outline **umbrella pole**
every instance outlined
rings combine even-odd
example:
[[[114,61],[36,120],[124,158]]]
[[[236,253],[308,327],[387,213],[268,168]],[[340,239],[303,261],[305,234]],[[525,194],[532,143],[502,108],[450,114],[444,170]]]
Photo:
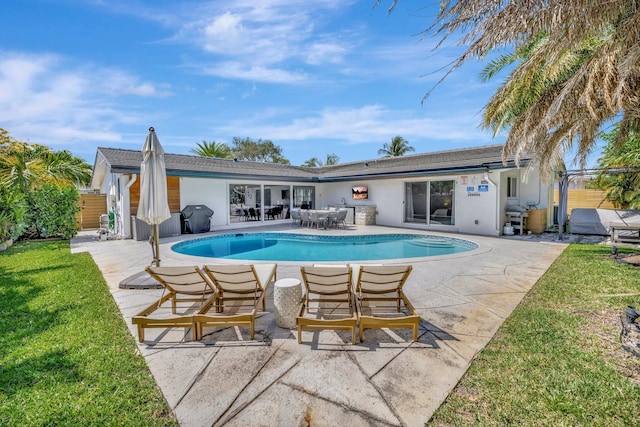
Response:
[[[154,243],[155,247],[154,254],[154,258],[153,263],[158,267],[160,266],[159,245],[159,226],[158,224],[154,224],[154,229],[153,227],[154,235]]]

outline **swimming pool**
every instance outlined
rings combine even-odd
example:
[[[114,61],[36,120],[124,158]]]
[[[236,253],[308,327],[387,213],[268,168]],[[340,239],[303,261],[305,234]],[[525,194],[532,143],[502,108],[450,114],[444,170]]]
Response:
[[[451,254],[469,251],[477,248],[476,244],[465,240],[453,238],[428,235],[406,234],[393,234],[346,236],[322,236],[286,233],[235,233],[208,237],[177,243],[170,248],[174,251],[183,254],[196,256],[229,259],[263,261],[306,261],[311,262],[380,260],[404,258],[416,258]]]

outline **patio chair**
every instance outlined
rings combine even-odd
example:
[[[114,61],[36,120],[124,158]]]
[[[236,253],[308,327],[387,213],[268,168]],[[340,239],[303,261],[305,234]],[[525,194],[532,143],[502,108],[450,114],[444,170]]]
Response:
[[[340,209],[338,212],[337,222],[336,227],[337,229],[341,224],[344,229],[346,229],[346,218],[348,214],[348,210],[346,209]]]
[[[206,265],[200,270],[201,274],[211,280],[217,291],[202,307],[195,316],[196,334],[197,339],[202,339],[204,326],[247,326],[250,330],[250,339],[254,339],[255,319],[258,309],[262,305],[262,311],[266,311],[266,296],[268,287],[272,281],[276,280],[276,274],[277,264],[244,264],[240,265],[234,264]]]
[[[301,211],[298,209],[293,209],[290,211],[290,215],[292,220],[292,227],[296,224],[302,225]]]
[[[164,287],[163,295],[160,299],[149,306],[132,318],[132,324],[137,325],[139,342],[144,342],[144,328],[171,328],[180,327],[191,328],[193,340],[197,339],[194,316],[203,305],[209,296],[215,294],[215,289],[199,272],[197,267],[147,267],[146,272]],[[165,304],[167,300],[171,302],[170,310]],[[190,303],[186,307],[182,303]],[[180,312],[177,311],[180,304]]]
[[[337,229],[342,224],[343,228],[346,229],[346,217],[348,213],[349,212],[345,209],[341,209],[334,213],[333,212],[329,214],[329,219],[330,225],[331,227],[335,227]]]
[[[315,266],[313,267],[301,267],[301,272],[306,292],[300,307],[296,322],[298,329],[298,343],[302,343],[302,330],[351,330],[352,345],[356,343],[357,314],[352,289],[352,269],[348,266]]]
[[[307,226],[311,226],[309,210],[302,209],[300,212],[301,218],[301,226],[305,226],[305,223]]]
[[[358,310],[359,332],[360,341],[363,341],[363,332],[365,328],[411,328],[413,333],[413,341],[417,341],[420,317],[402,290],[403,286],[412,270],[412,265],[365,265],[359,266],[356,287],[356,297]]]
[[[309,214],[310,216],[310,227],[311,227],[315,226],[318,230],[321,226],[326,229],[328,221],[329,217],[328,218],[328,213],[323,212],[319,212],[316,210],[311,210]]]

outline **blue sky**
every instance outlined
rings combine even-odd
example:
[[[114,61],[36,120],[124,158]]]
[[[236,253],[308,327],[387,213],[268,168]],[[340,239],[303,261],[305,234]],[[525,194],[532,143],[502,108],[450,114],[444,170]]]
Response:
[[[437,9],[421,8],[426,2],[402,0],[391,14],[386,13],[390,0],[373,9],[374,0],[265,0],[241,1],[95,0],[3,0],[0,7],[4,31],[0,32],[0,125],[17,139],[68,150],[92,163],[98,146],[141,149],[149,127],[153,125],[166,152],[188,154],[202,140],[230,143],[234,136],[270,140],[283,149],[283,155],[296,166],[310,158],[336,154],[342,162],[376,158],[378,149],[397,135],[404,137],[420,153],[504,142],[479,127],[482,108],[504,77],[483,84],[477,76],[484,64],[471,62],[453,73],[422,103],[423,97],[443,75],[443,70],[461,51],[453,38],[434,54],[432,49],[437,40],[422,33],[432,21]]]

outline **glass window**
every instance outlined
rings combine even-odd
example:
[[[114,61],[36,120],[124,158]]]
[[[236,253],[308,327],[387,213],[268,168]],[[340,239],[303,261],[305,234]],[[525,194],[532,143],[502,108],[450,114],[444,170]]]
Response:
[[[229,205],[230,223],[235,223],[243,221],[255,221],[261,219],[261,212],[260,207],[261,194],[260,185],[252,184],[229,184]]]
[[[290,204],[289,197],[290,189],[290,185],[264,185],[264,220],[271,220],[286,219],[290,218],[289,214]]]
[[[507,180],[507,197],[510,198],[516,198],[517,196],[517,178],[513,177],[508,177]]]
[[[429,205],[430,219],[429,224],[435,224],[452,225],[455,223],[453,214],[455,181],[430,181],[430,201]]]
[[[315,209],[315,187],[311,186],[293,186],[293,207],[305,209]]]
[[[405,221],[413,223],[426,223],[427,201],[427,190],[428,192],[427,182],[414,182],[405,184]]]

